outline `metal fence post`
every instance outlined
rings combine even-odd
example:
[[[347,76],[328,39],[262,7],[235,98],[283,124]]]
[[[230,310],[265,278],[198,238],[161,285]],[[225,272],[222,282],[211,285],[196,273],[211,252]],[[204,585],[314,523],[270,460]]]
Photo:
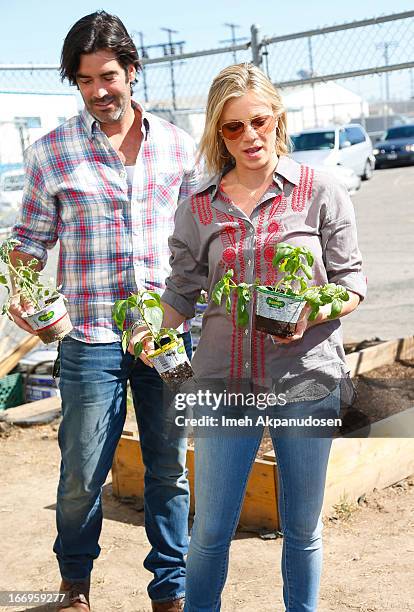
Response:
[[[251,41],[252,59],[252,63],[256,66],[261,68],[262,62],[262,38],[259,26],[254,23],[251,27]]]

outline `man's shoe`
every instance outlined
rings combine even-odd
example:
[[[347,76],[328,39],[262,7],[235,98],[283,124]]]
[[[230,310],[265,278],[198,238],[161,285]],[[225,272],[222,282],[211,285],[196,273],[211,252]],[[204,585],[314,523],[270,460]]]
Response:
[[[85,581],[70,582],[70,581],[62,580],[60,587],[59,592],[65,594],[65,599],[55,610],[66,610],[66,612],[90,612],[89,596],[90,584],[90,579],[89,579]]]
[[[152,601],[152,612],[182,612],[184,609],[184,598],[179,598],[181,599],[176,599],[163,602],[156,602]]]

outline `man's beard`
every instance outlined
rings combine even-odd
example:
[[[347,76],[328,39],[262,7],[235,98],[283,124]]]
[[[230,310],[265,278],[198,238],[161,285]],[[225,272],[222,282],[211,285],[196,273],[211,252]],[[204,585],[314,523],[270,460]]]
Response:
[[[127,108],[127,101],[122,98],[120,99],[113,99],[112,101],[115,105],[115,109],[109,112],[105,111],[99,112],[94,106],[94,102],[90,102],[87,106],[90,113],[99,123],[114,123],[118,121],[123,117],[126,112]]]

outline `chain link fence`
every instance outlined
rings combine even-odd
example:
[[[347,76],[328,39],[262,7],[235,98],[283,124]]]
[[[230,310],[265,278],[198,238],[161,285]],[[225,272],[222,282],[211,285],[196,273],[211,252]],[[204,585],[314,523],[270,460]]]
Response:
[[[251,40],[245,44],[190,53],[178,53],[156,58],[145,57],[142,61],[144,67],[135,90],[135,96],[144,103],[147,109],[156,112],[187,129],[197,138],[201,133],[207,93],[212,80],[222,68],[236,62],[252,62],[261,67],[282,91],[288,110],[291,130],[359,118],[363,123],[368,115],[374,114],[386,117],[397,112],[414,118],[414,10],[401,13],[276,37],[267,37],[254,25],[251,29]],[[0,65],[0,92],[38,93],[51,94],[72,92],[77,95],[79,107],[82,102],[76,89],[60,82],[57,65],[34,65]],[[11,120],[3,115],[3,104],[0,93],[0,121]]]

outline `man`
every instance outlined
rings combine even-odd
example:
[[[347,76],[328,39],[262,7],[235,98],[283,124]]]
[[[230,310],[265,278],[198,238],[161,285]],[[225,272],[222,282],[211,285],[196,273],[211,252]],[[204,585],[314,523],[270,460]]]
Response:
[[[102,521],[101,494],[125,420],[127,380],[131,384],[145,467],[145,528],[152,548],[143,565],[155,575],[148,588],[154,612],[183,610],[185,566],[187,547],[188,486],[185,467],[186,444],[184,439],[166,442],[161,433],[164,415],[161,380],[155,371],[121,351],[119,334],[112,320],[111,312],[114,301],[142,288],[162,291],[169,268],[168,236],[172,233],[174,213],[178,201],[194,191],[198,182],[197,170],[194,166],[194,143],[190,137],[170,124],[144,111],[131,97],[132,86],[141,67],[136,48],[119,18],[101,10],[79,20],[70,30],[64,42],[61,59],[61,75],[78,88],[86,105],[83,111],[32,145],[26,153],[26,182],[21,218],[14,229],[14,236],[21,244],[13,254],[14,261],[37,258],[43,268],[48,250],[60,239],[58,281],[66,297],[74,329],[61,343],[61,368],[62,422],[58,433],[62,459],[57,501],[57,536],[54,547],[62,577],[61,591],[67,592],[69,601],[64,604],[66,610],[84,612],[89,610],[89,583],[93,562],[101,552],[98,543]],[[25,307],[16,299],[12,312],[17,325],[30,331],[22,317]],[[188,330],[184,335],[187,351],[192,349]]]

